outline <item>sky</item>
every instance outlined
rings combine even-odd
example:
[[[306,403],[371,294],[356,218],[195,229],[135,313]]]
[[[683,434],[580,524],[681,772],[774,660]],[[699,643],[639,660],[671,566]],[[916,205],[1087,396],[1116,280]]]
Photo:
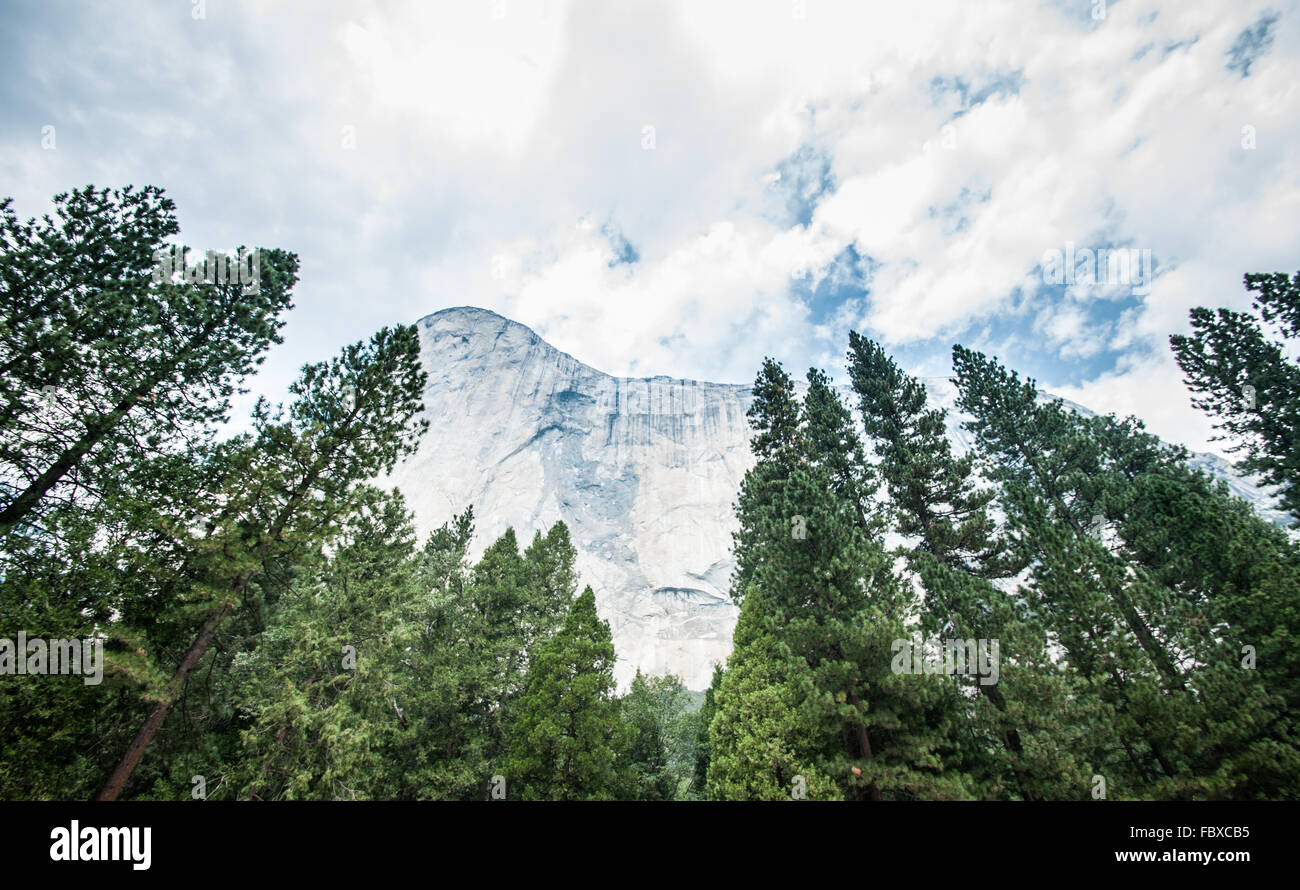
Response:
[[[215,0],[99,3],[0,0],[0,189],[23,218],[48,212],[53,194],[80,186],[160,185],[176,203],[182,241],[193,248],[278,247],[298,252],[302,270],[283,338],[234,410],[243,415],[258,392],[279,400],[299,368],[379,329],[457,305],[483,306],[530,326],[555,346],[609,374],[749,383],[766,355],[797,375],[816,365],[841,382],[849,329],[881,341],[913,375],[949,375],[954,342],[988,353],[1052,391],[1103,413],[1135,414],[1165,439],[1223,453],[1207,418],[1193,408],[1167,344],[1195,305],[1249,307],[1243,274],[1300,269],[1300,27],[1296,0],[952,2],[460,0],[456,2],[238,2]],[[1113,249],[1138,262],[1090,278],[1081,252]]]

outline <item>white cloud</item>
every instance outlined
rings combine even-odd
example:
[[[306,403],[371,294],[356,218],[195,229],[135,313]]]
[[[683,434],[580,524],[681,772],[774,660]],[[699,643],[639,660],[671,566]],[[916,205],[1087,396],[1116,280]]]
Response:
[[[1123,359],[1116,371],[1103,374],[1083,385],[1045,382],[1042,387],[1055,394],[1097,410],[1095,406],[1104,405],[1104,411],[1122,416],[1133,415],[1142,420],[1150,431],[1169,441],[1184,444],[1196,451],[1214,451],[1222,454],[1223,443],[1210,443],[1214,432],[1211,421],[1203,415],[1189,410],[1190,394],[1182,382],[1182,376],[1171,354],[1165,352]]]
[[[1171,437],[1203,446],[1207,425],[1190,407],[1164,342],[1196,304],[1244,305],[1243,272],[1293,268],[1300,217],[1297,4],[1255,0],[1235,4],[1109,3],[1105,22],[1091,21],[1088,5],[940,0],[922,5],[778,0],[711,2],[484,0],[469,3],[247,4],[210,9],[208,22],[160,16],[147,5],[38,17],[23,71],[6,70],[27,103],[17,121],[60,115],[60,152],[46,154],[18,127],[0,143],[0,171],[20,186],[20,212],[37,213],[51,194],[79,183],[157,182],[173,193],[189,243],[253,241],[299,250],[304,263],[296,310],[258,385],[281,387],[303,361],[319,358],[365,331],[457,304],[481,305],[512,315],[601,370],[749,381],[765,353],[798,367],[838,360],[850,325],[899,348],[943,350],[956,340],[1057,366],[1056,390],[1098,410],[1135,410]],[[1151,248],[1162,273],[1149,294],[1114,318],[1115,288],[1076,288],[1059,298],[1033,273],[1044,251],[1066,245]],[[810,309],[791,291],[792,270],[807,267],[814,287],[848,244],[875,261],[870,298]],[[806,228],[772,217],[773,195],[797,185],[776,166],[807,146],[829,159],[834,186],[820,198]],[[1225,50],[1268,7],[1282,9],[1273,46],[1245,79],[1225,68]],[[629,239],[639,261],[615,266],[607,228]],[[1111,371],[1083,371],[1111,350],[1124,352]],[[502,279],[492,275],[495,255],[518,261]],[[340,147],[342,126],[356,126],[357,148]],[[1241,148],[1244,125],[1258,134],[1254,151]],[[654,126],[654,149],[643,148],[643,127]],[[984,100],[963,109],[960,91]]]

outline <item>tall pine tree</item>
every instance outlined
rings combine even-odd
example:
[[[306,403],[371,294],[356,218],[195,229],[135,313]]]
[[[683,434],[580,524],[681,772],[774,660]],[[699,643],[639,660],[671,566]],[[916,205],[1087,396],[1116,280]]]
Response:
[[[511,727],[510,754],[504,774],[514,797],[527,800],[544,799],[557,800],[612,799],[617,793],[618,780],[615,764],[628,739],[613,692],[614,649],[608,623],[597,616],[593,590],[588,586],[572,604],[562,627],[555,636],[543,643],[529,668],[524,692]]]

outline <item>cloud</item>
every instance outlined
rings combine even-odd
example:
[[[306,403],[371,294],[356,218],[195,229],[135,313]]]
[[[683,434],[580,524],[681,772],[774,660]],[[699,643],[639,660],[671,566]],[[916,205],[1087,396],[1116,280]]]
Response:
[[[921,6],[820,1],[699,2],[500,0],[441,5],[413,2],[303,3],[207,3],[207,19],[194,20],[187,6],[19,3],[0,39],[0,169],[23,215],[43,212],[52,194],[80,184],[158,183],[176,200],[186,244],[280,246],[299,251],[304,267],[284,345],[270,356],[255,388],[280,393],[299,367],[374,329],[454,305],[478,304],[518,318],[582,360],[609,372],[749,382],[764,355],[837,370],[850,326],[882,340],[917,373],[944,372],[953,341],[984,349],[1096,410],[1137,410],[1169,437],[1203,448],[1207,423],[1190,408],[1165,342],[1195,304],[1244,306],[1243,273],[1293,268],[1299,215],[1296,5],[1249,1],[1214,10],[1193,4],[1112,3],[1095,19],[1092,4],[937,1]],[[1150,249],[1157,271],[1149,294],[1112,286],[1049,286],[1038,268],[1045,251],[1078,246]],[[43,125],[57,126],[58,149],[41,148]]]

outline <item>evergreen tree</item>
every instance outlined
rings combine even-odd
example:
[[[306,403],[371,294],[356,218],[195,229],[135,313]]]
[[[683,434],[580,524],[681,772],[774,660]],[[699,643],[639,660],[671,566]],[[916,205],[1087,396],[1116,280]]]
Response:
[[[900,369],[880,345],[851,331],[848,359],[852,384],[857,395],[865,432],[875,441],[880,476],[886,481],[898,531],[916,542],[904,551],[925,592],[920,625],[932,637],[998,641],[1001,664],[998,683],[979,682],[973,677],[954,678],[965,699],[978,694],[987,706],[972,706],[972,740],[978,741],[970,770],[983,773],[990,788],[1010,787],[1027,799],[1066,796],[1082,787],[1082,780],[1057,741],[1068,733],[1050,713],[1066,693],[1046,651],[1044,630],[993,580],[1015,576],[1024,565],[1010,556],[989,512],[997,489],[976,483],[973,455],[955,457],[946,430],[946,411],[927,407],[926,387]],[[1026,753],[1020,722],[1040,728],[1032,757]],[[1026,696],[1008,703],[1007,690],[1024,689]]]
[[[760,800],[839,799],[843,794],[835,778],[820,771],[815,754],[825,741],[818,725],[801,711],[818,698],[810,668],[782,642],[760,596],[744,599],[734,635],[733,651],[714,698],[715,713],[709,728],[710,757],[707,768],[707,793],[710,800]]]
[[[336,552],[315,572],[305,574],[290,594],[277,601],[270,625],[258,638],[255,649],[235,657],[236,703],[250,725],[243,733],[243,763],[231,782],[249,799],[365,799],[393,797],[393,779],[385,756],[390,736],[408,725],[410,684],[401,660],[417,631],[407,607],[413,597],[414,532],[401,495],[370,490],[367,500],[348,521]]]
[[[566,525],[558,520],[544,535],[539,530],[524,554],[523,574],[529,593],[529,603],[524,620],[524,636],[523,645],[525,652],[531,652],[537,641],[549,637],[557,630],[577,592],[578,579],[575,567],[577,553]]]
[[[617,788],[616,761],[627,740],[613,693],[614,650],[608,623],[598,617],[592,588],[587,587],[571,606],[563,625],[556,635],[542,644],[528,671],[526,685],[511,730],[510,755],[505,775],[517,798],[565,800],[614,798]]]
[[[808,393],[791,426],[788,407],[777,401],[792,389],[780,366],[769,360],[761,370],[754,392],[766,394],[751,413],[757,462],[742,484],[732,595],[743,607],[756,597],[744,634],[738,627],[736,645],[719,689],[710,743],[709,794],[715,797],[788,797],[794,774],[819,785],[818,794],[859,798],[969,795],[961,776],[951,770],[954,700],[933,677],[893,675],[891,654],[914,602],[899,584],[866,502],[874,484],[848,415],[823,374],[810,370]],[[770,737],[783,753],[778,757],[760,746]],[[751,742],[768,751],[760,768]]]
[[[820,370],[810,369],[808,376],[809,385],[804,401],[803,436],[800,441],[804,462],[820,469],[830,484],[830,490],[836,498],[851,507],[854,523],[872,535],[878,535],[885,527],[884,518],[869,510],[878,485],[866,459],[863,446],[854,427],[851,415],[831,386],[829,378]]]
[[[524,567],[513,528],[508,528],[503,535],[488,548],[474,569],[471,600],[480,624],[473,630],[476,650],[473,654],[481,668],[485,694],[483,704],[487,709],[486,718],[490,727],[490,738],[487,749],[489,760],[499,759],[506,746],[505,735],[516,699],[522,691],[526,667],[523,622],[527,607],[528,593],[524,576]],[[486,788],[488,777],[483,775],[482,780]]]
[[[628,731],[627,745],[621,754],[616,768],[622,785],[621,798],[631,800],[673,800],[684,797],[689,788],[695,765],[696,726],[689,708],[689,696],[679,679],[673,676],[649,677],[638,671],[627,694],[618,699],[621,718]]]
[[[289,307],[298,266],[297,256],[276,249],[259,252],[259,288],[250,294],[239,283],[154,281],[152,256],[164,237],[177,232],[172,203],[156,188],[95,191],[89,188],[55,196],[55,217],[20,224],[6,201],[0,204],[0,395],[0,534],[34,520],[37,507],[55,496],[86,506],[102,498],[101,490],[129,478],[142,460],[156,453],[175,453],[207,437],[224,417],[238,380],[256,367],[269,344],[279,342],[280,314]]]
[[[973,474],[974,455],[954,456],[946,430],[946,411],[928,408],[925,387],[916,379],[906,375],[878,344],[850,331],[849,370],[866,434],[873,441],[881,462],[875,468],[886,483],[901,535],[918,538],[917,552],[933,554],[940,563],[981,578],[1012,577],[1022,567],[1008,561],[989,509],[996,493],[992,487],[979,487]]]
[[[406,719],[384,753],[397,786],[392,796],[401,799],[480,800],[489,768],[490,665],[484,655],[481,614],[477,611],[467,555],[473,532],[473,512],[470,508],[431,534],[416,561],[416,588],[420,593],[410,603],[418,633],[401,662],[406,669],[404,709]]]
[[[703,702],[696,716],[696,757],[691,789],[695,796],[706,796],[707,777],[712,754],[710,728],[717,710],[716,703],[724,672],[721,664],[715,664],[710,686],[705,692]]]
[[[537,536],[522,557],[512,528],[489,546],[472,570],[464,565],[473,528],[471,509],[431,535],[417,563],[416,589],[429,591],[412,603],[419,632],[402,661],[408,669],[410,707],[403,707],[407,717],[385,758],[401,767],[398,797],[426,799],[483,799],[491,789],[492,775],[501,774],[510,755],[509,736],[519,707],[527,670],[539,646],[552,636],[573,595],[575,552],[562,523]]]
[[[258,580],[281,558],[316,550],[336,538],[344,521],[368,498],[362,482],[389,471],[399,458],[413,450],[428,422],[416,419],[426,375],[419,365],[418,337],[413,326],[380,330],[369,342],[350,345],[332,362],[308,365],[290,389],[295,398],[286,417],[282,409],[273,413],[262,399],[254,410],[254,433],[244,437],[234,450],[221,500],[210,513],[204,532],[184,530],[195,556],[192,572],[201,580],[193,586],[194,604],[206,610],[205,619],[163,690],[152,693],[157,701],[100,793],[100,799],[116,799],[183,690],[187,680],[207,652],[227,616],[253,595]]]
[[[1272,777],[1295,776],[1295,750],[1277,696],[1257,671],[1243,669],[1231,626],[1222,622],[1232,613],[1241,620],[1240,597],[1224,587],[1189,587],[1189,565],[1198,560],[1231,562],[1242,546],[1223,534],[1232,527],[1208,522],[1211,512],[1236,510],[1226,492],[1186,467],[1186,450],[1162,444],[1132,419],[1079,416],[1055,402],[1039,401],[1035,386],[982,355],[957,347],[954,352],[961,406],[975,417],[971,425],[994,478],[1001,483],[1010,537],[1031,565],[1030,583],[1021,591],[1063,651],[1092,705],[1111,711],[1110,734],[1086,755],[1113,788],[1129,795],[1171,798],[1255,796],[1262,793],[1259,777],[1249,775],[1247,764],[1282,758]],[[1272,785],[1266,794],[1294,796],[1294,778]],[[1196,518],[1195,546],[1173,535],[1193,532],[1184,522]],[[1200,510],[1184,512],[1179,504],[1190,497],[1202,501]],[[1274,565],[1286,564],[1287,553],[1278,550]]]
[[[83,798],[91,795],[150,708],[167,684],[166,663],[181,659],[205,613],[195,584],[203,557],[193,545],[192,529],[219,503],[240,449],[237,444],[212,441],[235,387],[277,338],[298,266],[293,254],[263,251],[259,293],[235,296],[228,284],[153,282],[153,251],[177,229],[170,202],[158,188],[87,189],[56,196],[53,216],[20,224],[6,201],[0,214],[0,508],[0,614],[8,624],[50,638],[103,638],[110,667],[102,686],[62,685],[60,707],[33,707],[33,698],[53,705],[50,683],[14,683],[0,699],[0,709],[29,714],[13,744],[45,752],[25,768],[27,790],[14,795]],[[52,745],[67,745],[64,757]],[[60,764],[77,765],[60,774]]]
[[[1190,310],[1192,335],[1172,335],[1169,341],[1191,391],[1199,395],[1192,403],[1220,421],[1216,426],[1224,431],[1234,450],[1246,453],[1238,467],[1248,473],[1259,473],[1265,482],[1279,486],[1280,506],[1300,522],[1300,363],[1295,356],[1295,346],[1300,340],[1300,273],[1247,274],[1244,279],[1247,290],[1257,294],[1251,306],[1257,315],[1220,308],[1215,312],[1201,306]]]
[[[754,434],[749,441],[757,463],[743,476],[735,511],[741,528],[733,533],[733,554],[736,562],[731,585],[732,597],[738,604],[742,601],[760,557],[758,551],[748,544],[762,536],[803,533],[799,526],[807,520],[800,514],[773,517],[770,506],[797,460],[798,422],[799,404],[792,380],[780,365],[772,359],[765,359],[753,387],[754,399],[747,413]],[[775,522],[782,527],[762,527],[764,522]]]

